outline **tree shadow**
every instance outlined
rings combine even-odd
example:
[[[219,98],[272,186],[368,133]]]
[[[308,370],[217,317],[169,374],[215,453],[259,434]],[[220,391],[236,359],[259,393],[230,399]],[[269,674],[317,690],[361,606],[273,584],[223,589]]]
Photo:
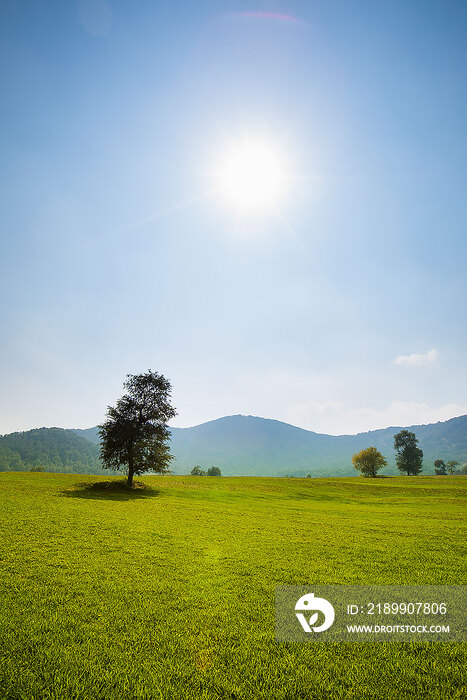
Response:
[[[65,489],[61,492],[61,496],[72,498],[121,501],[138,500],[157,497],[161,495],[161,490],[152,488],[141,482],[135,481],[133,487],[128,487],[125,481],[105,481],[103,482],[85,482],[77,484],[75,489]]]

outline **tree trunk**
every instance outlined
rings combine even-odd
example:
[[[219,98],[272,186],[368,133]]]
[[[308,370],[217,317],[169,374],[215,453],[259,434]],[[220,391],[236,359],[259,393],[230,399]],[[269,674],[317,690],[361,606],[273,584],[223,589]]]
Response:
[[[129,457],[128,472],[128,476],[127,483],[128,487],[132,487],[133,483],[134,469],[132,452],[130,450]]]

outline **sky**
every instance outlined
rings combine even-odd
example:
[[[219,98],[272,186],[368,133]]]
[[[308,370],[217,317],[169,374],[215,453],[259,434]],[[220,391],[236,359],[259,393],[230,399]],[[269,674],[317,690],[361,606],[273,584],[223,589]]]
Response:
[[[1,245],[0,268],[0,434],[42,426],[89,427],[102,421],[106,410],[122,393],[125,376],[153,369],[171,380],[177,416],[172,425],[186,427],[231,414],[257,415],[332,434],[352,433],[390,426],[435,422],[467,413],[466,345],[467,259],[465,186],[467,171],[467,4],[447,0],[230,2],[199,0],[195,2],[3,0],[0,7],[1,109],[0,113]],[[283,187],[273,202],[246,212],[219,190],[219,163],[243,142],[267,144],[279,157]]]

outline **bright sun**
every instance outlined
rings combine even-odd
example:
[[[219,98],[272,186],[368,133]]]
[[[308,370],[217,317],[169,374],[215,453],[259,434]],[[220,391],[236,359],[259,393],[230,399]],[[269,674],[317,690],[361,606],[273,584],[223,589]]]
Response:
[[[229,203],[242,213],[263,212],[273,209],[283,192],[285,177],[284,168],[279,153],[267,143],[257,140],[244,140],[230,148],[224,156],[218,174],[220,190]]]

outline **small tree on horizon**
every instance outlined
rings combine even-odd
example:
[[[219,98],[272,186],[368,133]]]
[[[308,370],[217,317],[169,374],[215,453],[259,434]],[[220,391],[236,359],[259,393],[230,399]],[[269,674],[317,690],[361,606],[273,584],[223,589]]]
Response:
[[[108,407],[106,421],[98,427],[101,443],[100,455],[104,468],[116,470],[126,469],[128,474],[127,485],[132,487],[134,476],[150,471],[158,473],[167,473],[172,459],[169,448],[170,432],[166,423],[177,414],[170,402],[171,383],[162,375],[148,369],[147,373],[136,375],[128,375],[123,387],[128,391],[116,403],[114,407]]]
[[[455,460],[451,460],[446,463],[447,474],[448,473],[449,475],[453,475],[457,473],[457,471],[456,467],[459,466],[459,462]]]
[[[207,475],[210,476],[222,476],[220,468],[216,467],[213,466],[207,470]]]
[[[434,463],[435,475],[446,475],[446,465],[443,459],[436,459]]]
[[[366,477],[376,477],[378,471],[387,465],[387,461],[383,455],[376,449],[378,448],[372,446],[361,450],[360,452],[353,454],[352,461],[354,468],[361,472]]]
[[[206,472],[202,469],[200,465],[196,465],[191,471],[190,474],[196,476],[205,476],[206,474]]]
[[[413,432],[407,430],[403,430],[394,436],[394,448],[396,452],[396,461],[397,467],[401,472],[405,472],[409,475],[418,475],[422,470],[423,452],[418,446],[418,440]]]

